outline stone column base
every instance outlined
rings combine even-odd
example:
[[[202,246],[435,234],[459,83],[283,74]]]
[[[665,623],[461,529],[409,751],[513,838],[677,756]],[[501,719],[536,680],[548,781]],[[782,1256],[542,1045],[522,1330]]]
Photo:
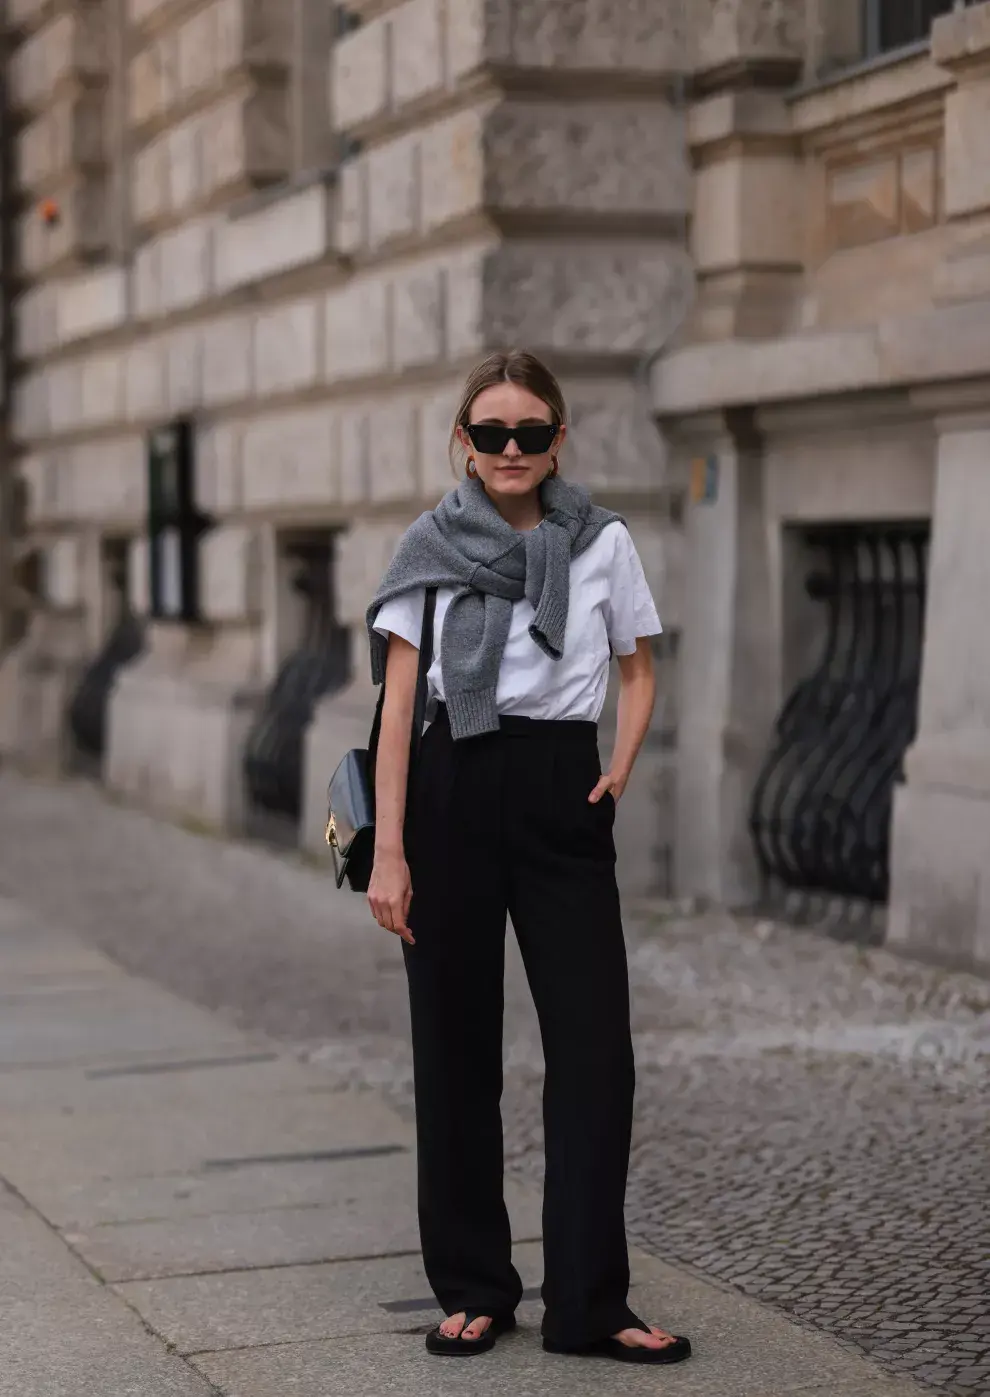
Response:
[[[252,632],[200,635],[179,627],[151,627],[147,652],[118,677],[110,699],[107,750],[104,762],[104,779],[107,787],[157,813],[220,832],[235,833],[244,829],[247,802],[242,757],[247,735],[263,700],[263,688],[257,677],[257,636]]]
[[[958,734],[942,742],[932,740],[916,746],[907,757],[907,784],[897,788],[894,804],[891,895],[888,922],[888,943],[911,953],[955,965],[990,968],[990,736],[973,734],[972,741],[963,742]]]
[[[86,664],[86,640],[82,618],[40,614],[34,618],[28,635],[0,661],[0,757],[30,771],[56,775],[65,771],[70,761],[72,748],[67,721],[68,709]]]

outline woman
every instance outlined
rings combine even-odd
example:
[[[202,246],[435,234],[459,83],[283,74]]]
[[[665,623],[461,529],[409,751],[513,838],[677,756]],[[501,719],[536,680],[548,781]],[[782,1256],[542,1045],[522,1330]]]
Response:
[[[387,681],[376,776],[376,850],[368,901],[379,925],[401,937],[410,991],[418,1145],[420,1230],[427,1276],[448,1319],[426,1338],[431,1353],[467,1355],[484,1352],[512,1325],[523,1287],[512,1263],[510,1226],[504,1202],[501,1115],[504,940],[507,913],[512,919],[539,1017],[545,1054],[544,1347],[553,1352],[602,1353],[630,1362],[675,1362],[690,1355],[690,1343],[644,1324],[628,1307],[629,1271],[623,1212],[632,1119],[634,1080],[626,959],[615,874],[614,815],[651,719],[656,690],[649,638],[661,629],[635,548],[623,522],[561,479],[557,457],[566,437],[565,406],[557,380],[534,356],[517,353],[489,357],[469,378],[450,441],[466,453],[466,479],[406,533],[369,612],[374,678]],[[437,588],[428,727],[407,798],[410,735],[427,589]],[[613,651],[622,677],[617,736],[610,769],[602,774],[596,736]]]

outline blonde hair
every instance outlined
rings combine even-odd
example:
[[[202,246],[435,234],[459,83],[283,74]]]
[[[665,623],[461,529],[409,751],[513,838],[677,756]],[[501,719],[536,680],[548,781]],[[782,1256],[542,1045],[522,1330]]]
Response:
[[[458,474],[458,450],[463,451],[457,435],[458,429],[469,426],[471,409],[477,397],[487,389],[506,382],[515,384],[526,389],[545,403],[551,410],[553,426],[560,426],[566,424],[566,403],[559,383],[551,371],[536,356],[524,351],[513,351],[506,353],[494,353],[477,366],[468,377],[454,420],[449,445],[449,452],[452,469]]]

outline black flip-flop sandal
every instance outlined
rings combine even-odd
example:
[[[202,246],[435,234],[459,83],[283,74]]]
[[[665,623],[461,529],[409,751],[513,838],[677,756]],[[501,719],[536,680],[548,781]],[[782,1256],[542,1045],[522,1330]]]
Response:
[[[440,1333],[440,1325],[426,1335],[426,1348],[431,1354],[447,1356],[467,1356],[490,1351],[494,1348],[498,1338],[516,1328],[516,1320],[514,1314],[504,1316],[492,1316],[488,1329],[478,1339],[449,1338]],[[484,1311],[466,1311],[464,1329],[468,1328],[473,1321],[486,1315]]]
[[[582,1357],[605,1357],[624,1362],[644,1364],[671,1364],[687,1360],[692,1354],[690,1341],[686,1337],[674,1336],[674,1342],[661,1349],[655,1349],[626,1345],[616,1339],[609,1337],[578,1349],[566,1348],[544,1338],[543,1347],[547,1352]],[[650,1332],[648,1328],[644,1326],[644,1332]]]

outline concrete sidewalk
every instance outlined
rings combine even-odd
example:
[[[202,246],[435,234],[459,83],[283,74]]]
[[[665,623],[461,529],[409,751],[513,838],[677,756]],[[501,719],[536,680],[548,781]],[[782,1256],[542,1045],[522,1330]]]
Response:
[[[524,1396],[666,1392],[695,1397],[785,1397],[796,1392],[846,1397],[907,1397],[927,1390],[884,1375],[856,1353],[747,1299],[641,1255],[635,1255],[633,1304],[640,1312],[693,1338],[697,1356],[685,1365],[660,1371],[548,1356],[539,1348],[539,1200],[518,1185],[509,1188],[518,1263],[530,1292],[520,1312],[521,1328],[490,1354],[462,1364],[427,1356],[420,1336],[439,1318],[420,1269],[415,1222],[412,1142],[408,1127],[372,1093],[335,1091],[317,1069],[132,976],[14,903],[0,899],[0,1174],[0,1397],[126,1397],[286,1397],[375,1397],[388,1393],[455,1397],[504,1392]]]

